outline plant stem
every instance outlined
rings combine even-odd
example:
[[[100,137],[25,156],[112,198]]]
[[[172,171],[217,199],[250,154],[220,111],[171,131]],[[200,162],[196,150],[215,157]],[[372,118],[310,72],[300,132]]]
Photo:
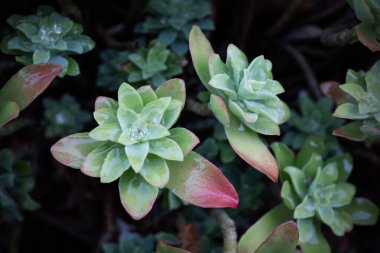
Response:
[[[298,64],[301,68],[303,71],[308,84],[313,93],[317,98],[322,96],[321,95],[321,91],[320,90],[318,81],[310,65],[304,56],[294,47],[288,44],[282,44],[283,48],[287,51]]]
[[[236,227],[234,222],[223,209],[213,209],[211,212],[212,216],[217,220],[221,228],[223,236],[224,246],[223,253],[237,253],[237,238]]]
[[[298,9],[304,1],[302,0],[293,0],[288,6],[288,8],[287,8],[276,22],[269,31],[268,33],[269,35],[273,35],[277,33],[283,29],[288,22],[292,19],[293,15]]]
[[[188,98],[186,101],[186,109],[191,112],[192,112],[197,115],[202,116],[212,116],[213,114],[211,110],[209,108],[207,104],[205,104],[198,102],[195,100],[191,98]]]
[[[330,28],[325,30],[322,34],[321,39],[321,43],[326,46],[343,46],[351,44],[357,41],[358,39],[355,31],[355,27],[351,27],[353,28],[347,28],[343,30],[337,31],[335,30],[337,29]]]

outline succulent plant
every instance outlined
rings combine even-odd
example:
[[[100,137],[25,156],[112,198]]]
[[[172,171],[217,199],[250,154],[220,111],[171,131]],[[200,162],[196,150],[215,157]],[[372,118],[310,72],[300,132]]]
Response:
[[[145,10],[152,16],[148,16],[144,22],[138,24],[135,29],[135,32],[141,34],[158,34],[158,40],[170,46],[171,49],[178,54],[183,55],[188,52],[188,46],[187,41],[192,25],[199,25],[204,30],[214,30],[214,24],[212,20],[208,18],[211,14],[211,6],[207,0],[150,0]]]
[[[45,136],[49,138],[71,134],[81,130],[83,130],[85,123],[91,119],[91,114],[81,108],[80,104],[71,96],[67,94],[64,94],[59,101],[49,98],[44,99],[43,102],[45,108],[44,113],[44,118],[46,127],[45,132]]]
[[[30,165],[26,162],[17,160],[11,150],[7,149],[0,149],[0,156],[1,161],[0,166],[0,217],[8,222],[17,221],[22,220],[21,209],[32,211],[39,208],[39,204],[32,199],[29,195],[29,193],[34,186],[34,180],[31,174],[31,170]]]
[[[162,239],[157,243],[157,247],[155,247],[156,241],[161,235],[159,234],[155,236],[151,234],[144,237],[136,233],[126,232],[119,237],[119,243],[103,243],[102,248],[104,253],[152,253],[156,252],[157,253],[188,253],[188,251],[183,250],[167,245]],[[163,237],[167,237],[165,234]]]
[[[197,152],[201,154],[205,157],[210,160],[215,159],[219,154],[219,158],[222,163],[231,163],[235,160],[236,156],[235,152],[233,150],[228,143],[227,137],[221,124],[217,124],[214,129],[212,137],[209,137],[198,146]]]
[[[119,179],[119,190],[122,203],[127,212],[135,219],[141,219],[150,211],[158,195],[159,189],[166,187],[183,200],[202,207],[237,207],[237,195],[234,188],[217,168],[200,155],[191,151],[198,142],[198,138],[191,132],[181,127],[171,128],[177,120],[184,105],[185,99],[185,85],[181,79],[171,79],[154,91],[150,86],[143,86],[137,89],[124,82],[118,90],[118,101],[105,97],[98,97],[95,103],[94,117],[99,126],[88,133],[80,133],[68,136],[58,141],[51,149],[53,156],[64,165],[81,170],[84,174],[94,177],[100,177],[101,183],[108,183]]]
[[[184,58],[171,52],[170,50],[166,49],[165,45],[159,42],[153,42],[147,47],[141,47],[134,53],[129,54],[128,58],[129,62],[125,67],[125,70],[128,74],[128,82],[133,83],[138,83],[151,84],[155,87],[159,86],[172,77],[181,74],[183,71],[182,67],[187,63]]]
[[[106,49],[100,53],[100,57],[103,63],[98,68],[96,85],[106,90],[111,91],[117,91],[119,87],[119,84],[127,80],[128,78],[128,74],[126,70],[126,66],[129,60],[128,57],[130,53],[129,51],[119,51],[112,49]]]
[[[75,76],[80,73],[78,63],[69,55],[82,54],[94,49],[95,43],[88,36],[82,35],[83,27],[69,19],[60,15],[50,6],[40,6],[35,15],[26,16],[20,15],[13,15],[7,19],[7,23],[16,30],[16,34],[3,37],[1,45],[2,51],[7,54],[16,55],[16,61],[25,65],[43,63],[54,63],[58,64],[62,67],[62,71],[59,76],[62,77],[66,75]]]
[[[265,215],[249,228],[243,235],[239,241],[238,246],[238,253],[270,253],[274,252],[289,253],[295,253],[298,242],[299,234],[295,221],[282,221],[282,214],[276,209],[270,213]]]
[[[357,72],[350,70],[347,72],[346,79],[346,83],[341,85],[337,83],[332,83],[329,88],[324,91],[330,94],[339,104],[333,115],[336,117],[352,120],[349,123],[340,127],[333,132],[334,135],[357,141],[362,141],[368,138],[375,138],[379,137],[380,133],[380,61],[377,61],[368,72],[361,71]],[[340,88],[340,93],[331,94],[331,90],[339,88]]]
[[[199,27],[194,26],[190,35],[190,50],[194,66],[199,77],[205,86],[211,93],[209,105],[215,116],[225,128],[227,137],[232,147],[239,156],[254,167],[264,173],[274,181],[277,181],[278,171],[275,159],[267,148],[260,139],[257,133],[267,135],[280,135],[280,129],[278,125],[283,123],[288,119],[290,112],[288,107],[284,102],[279,99],[277,95],[285,91],[282,86],[278,81],[273,80],[272,71],[272,64],[262,56],[257,57],[249,64],[245,54],[232,44],[229,45],[227,51],[227,58],[225,63],[220,59],[219,55],[215,54],[209,42],[201,31]]]
[[[293,218],[297,220],[297,224],[300,235],[300,241],[302,250],[306,253],[313,252],[330,252],[329,245],[322,235],[320,228],[321,223],[325,224],[331,228],[335,235],[342,236],[353,228],[353,224],[364,225],[372,225],[376,223],[378,216],[378,209],[374,203],[367,199],[359,197],[354,197],[356,190],[354,185],[347,182],[353,168],[352,159],[349,154],[343,154],[336,156],[324,161],[323,154],[325,148],[322,140],[315,136],[309,136],[305,144],[296,156],[285,144],[279,143],[271,144],[274,151],[281,171],[282,185],[281,195],[285,206],[293,211]]]
[[[361,22],[356,28],[356,32],[358,37],[362,44],[366,46],[374,52],[376,51],[380,51],[380,4],[378,0],[347,0],[347,1],[351,7],[355,12],[357,17]]]
[[[340,152],[340,147],[336,137],[330,135],[333,130],[342,124],[342,120],[332,117],[332,112],[334,104],[332,100],[326,97],[320,98],[315,102],[309,97],[308,93],[301,91],[298,96],[298,103],[300,110],[300,115],[298,112],[291,110],[291,115],[286,125],[287,128],[281,141],[293,149],[298,150],[302,147],[309,134],[314,134],[323,139],[326,144],[326,147],[332,152]]]
[[[0,90],[0,128],[2,126],[11,120],[17,118],[21,110],[25,109],[38,96],[49,86],[52,81],[61,71],[61,66],[54,64],[35,64],[33,65],[29,65],[23,68],[10,78]]]

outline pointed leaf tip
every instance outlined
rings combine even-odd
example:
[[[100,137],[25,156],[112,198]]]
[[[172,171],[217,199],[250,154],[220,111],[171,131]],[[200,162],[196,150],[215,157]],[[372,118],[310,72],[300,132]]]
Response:
[[[180,198],[195,205],[206,208],[222,208],[227,207],[236,208],[238,205],[238,196],[236,191],[233,186],[218,168],[202,156],[194,152],[190,152],[185,158],[183,162],[178,162],[168,161],[168,165],[170,170],[170,178],[167,187]]]
[[[207,83],[210,81],[209,67],[208,67],[210,55],[214,53],[214,52],[210,43],[206,37],[198,26],[193,26],[189,36],[189,45],[191,56],[193,63],[195,69],[201,81],[209,91],[216,90]]]
[[[299,237],[298,229],[297,228],[297,224],[293,221],[288,221],[281,224],[275,228],[272,232],[266,239],[259,247],[255,253],[271,253],[275,252],[288,253],[294,253],[298,243]]]

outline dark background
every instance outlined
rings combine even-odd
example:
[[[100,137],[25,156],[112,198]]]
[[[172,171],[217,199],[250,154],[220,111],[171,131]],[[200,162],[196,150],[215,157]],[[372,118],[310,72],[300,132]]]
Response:
[[[34,123],[8,137],[1,139],[0,147],[10,147],[14,150],[20,150],[32,164],[36,185],[31,195],[41,204],[42,208],[35,212],[24,212],[24,222],[13,224],[0,223],[0,252],[19,249],[11,252],[66,252],[101,252],[99,246],[101,242],[117,238],[117,232],[113,224],[116,219],[121,219],[132,227],[134,231],[145,234],[163,231],[175,233],[181,232],[177,222],[186,206],[172,212],[160,207],[158,201],[150,214],[140,222],[133,221],[123,209],[119,201],[117,184],[100,184],[97,179],[90,178],[75,170],[62,166],[52,159],[49,148],[57,140],[44,138],[42,125],[38,124],[42,116],[43,109],[41,97],[22,113],[22,117],[33,119]],[[359,43],[342,47],[326,47],[320,43],[321,30],[333,27],[349,27],[357,23],[354,13],[344,0],[306,0],[302,1],[268,0],[212,0],[213,14],[216,30],[208,34],[216,52],[224,56],[228,43],[234,43],[244,51],[250,60],[261,54],[272,61],[274,77],[281,82],[286,90],[282,97],[291,107],[296,108],[297,95],[300,90],[307,90],[313,95],[302,67],[285,48],[290,46],[305,57],[318,82],[329,80],[343,82],[348,68],[356,70],[367,69],[379,58],[379,54],[373,53]],[[51,4],[60,12],[83,24],[86,33],[96,41],[96,47],[93,51],[77,57],[81,70],[81,75],[56,80],[42,96],[56,98],[67,92],[74,96],[87,109],[92,111],[95,98],[99,95],[116,96],[114,94],[101,91],[95,86],[97,67],[100,62],[99,52],[108,47],[123,49],[134,48],[132,29],[137,22],[144,19],[143,9],[145,1],[119,0],[97,1],[75,1],[63,0],[49,1],[27,0],[3,1],[0,10],[0,37],[13,32],[4,20],[13,14],[32,14],[40,4]],[[354,156],[354,170],[350,180],[357,188],[357,195],[369,198],[380,206],[380,190],[379,183],[380,169],[379,142],[375,143],[369,150],[363,144],[340,140],[342,147]],[[380,226],[376,225],[371,227],[358,226],[344,237],[336,237],[326,228],[326,234],[335,252],[380,252]],[[244,218],[248,227],[267,210],[277,203],[279,187],[262,178],[267,189],[275,194],[258,211]],[[0,55],[0,80],[2,84],[21,67],[12,56]],[[189,63],[181,77],[187,82],[188,96],[195,96],[202,88],[193,69],[189,56]],[[203,118],[185,111],[181,118],[180,124],[187,125],[192,121],[202,122]],[[301,2],[292,15],[279,22],[281,15],[297,2]],[[204,138],[210,134],[210,128],[196,134]],[[122,28],[119,32],[111,35],[110,30],[117,25]],[[79,8],[80,14],[70,8],[72,4]],[[87,125],[88,130],[96,124],[92,122]],[[239,234],[244,231],[240,227]]]

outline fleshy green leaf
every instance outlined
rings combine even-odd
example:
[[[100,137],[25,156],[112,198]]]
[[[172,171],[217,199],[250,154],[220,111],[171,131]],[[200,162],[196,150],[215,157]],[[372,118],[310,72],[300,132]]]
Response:
[[[270,235],[275,228],[279,225],[291,219],[292,219],[292,212],[288,208],[283,205],[279,205],[272,209],[264,215],[253,225],[244,233],[238,243],[238,253],[251,253],[256,251],[260,246]]]
[[[168,138],[161,138],[163,139],[153,140],[149,142],[149,152],[153,154],[155,154],[163,158],[168,160],[183,161],[184,157],[180,146],[173,140]]]
[[[154,186],[160,188],[164,187],[168,182],[169,180],[169,168],[168,168],[165,160],[164,159],[154,155],[148,155],[144,163],[140,172],[139,172],[142,177],[149,183]]]
[[[229,127],[230,122],[230,118],[228,110],[226,105],[222,98],[216,95],[212,94],[211,93],[210,100],[210,108],[214,114],[214,115],[223,126],[228,127]]]
[[[4,104],[0,105],[0,127],[1,127],[11,120],[17,118],[19,114],[20,110],[18,105],[17,103],[12,101],[13,102],[7,102]]]
[[[294,218],[299,219],[303,219],[313,217],[315,213],[316,207],[313,201],[307,195],[303,200],[296,208],[294,211]]]
[[[129,145],[125,146],[125,152],[132,167],[135,172],[137,173],[141,170],[145,160],[147,156],[150,151],[150,146],[148,142],[141,142],[143,143],[138,143],[131,145]]]
[[[283,143],[277,142],[271,144],[271,147],[275,155],[279,169],[280,169],[280,171],[284,169],[285,167],[293,165],[295,160],[295,155],[293,151]]]
[[[137,91],[142,99],[144,106],[153,101],[157,99],[157,96],[153,89],[148,85],[144,85],[146,86],[139,87],[137,90]]]
[[[299,236],[296,223],[292,221],[288,221],[276,227],[273,231],[268,237],[260,246],[254,253],[272,253],[276,252],[287,253],[294,253],[296,249],[298,242],[298,238]]]
[[[300,244],[301,248],[304,253],[331,253],[331,249],[329,245],[329,244],[321,231],[319,224],[318,226],[313,226],[314,229],[310,232],[312,232],[310,239],[306,242]],[[301,234],[302,233],[300,229],[300,236]]]
[[[175,141],[180,147],[184,155],[188,154],[199,142],[198,138],[195,134],[188,130],[184,128],[174,128],[169,130],[170,134],[169,138]]]
[[[127,83],[122,83],[119,88],[118,93],[118,97],[119,107],[125,107],[132,110],[136,112],[140,112],[141,111],[143,107],[143,103],[142,99],[139,94],[132,86]]]
[[[181,108],[183,108],[185,104],[186,96],[186,89],[184,81],[181,79],[175,78],[167,81],[160,86],[156,91],[157,97],[161,98],[164,97],[171,97],[171,98],[182,102],[182,104]]]
[[[340,127],[337,129],[333,131],[333,135],[341,137],[354,141],[362,141],[366,139],[368,135],[363,132],[362,132],[360,128],[362,123],[359,121],[355,121],[353,122],[352,122]]]
[[[133,219],[137,220],[141,219],[149,213],[158,195],[158,188],[152,186],[148,183],[139,175],[134,173],[133,170],[127,170],[122,176],[119,181],[119,188],[120,198],[124,208],[130,214]]]
[[[297,219],[297,225],[299,232],[300,237],[299,239],[300,243],[304,243],[310,240],[310,239],[313,235],[313,231],[316,229],[313,222],[313,218],[307,218],[305,219]]]
[[[200,79],[205,86],[209,91],[213,93],[214,89],[208,83],[210,80],[209,68],[208,65],[210,57],[214,52],[210,43],[202,32],[198,26],[193,26],[193,27],[190,33],[189,40],[189,45],[191,56],[193,63],[195,69]]]
[[[88,155],[85,159],[80,169],[83,174],[93,177],[100,177],[102,166],[106,158],[108,153],[114,148],[106,144],[96,148],[90,153]]]
[[[231,117],[231,122],[229,128],[225,128],[226,134],[231,146],[240,157],[256,169],[268,176],[272,181],[277,182],[278,178],[278,169],[276,160],[265,145],[260,139],[256,133],[252,131],[247,128],[234,117]]]
[[[308,187],[307,184],[307,179],[304,173],[304,172],[297,168],[292,166],[287,166],[289,167],[285,167],[284,171],[287,173],[290,178],[295,190],[300,197],[303,198],[306,196]]]
[[[344,207],[344,210],[348,212],[352,217],[354,223],[360,225],[375,225],[377,222],[379,214],[379,210],[377,206],[371,201],[365,198],[358,197],[358,198],[353,199],[353,200],[348,206]]]
[[[105,144],[105,142],[95,140],[89,137],[88,133],[87,132],[83,133],[79,133],[71,135],[61,139],[57,142],[51,147],[51,152],[54,158],[61,163],[72,168],[79,169],[84,161],[87,155],[92,152],[96,148]]]
[[[114,181],[120,177],[130,166],[130,164],[123,148],[119,145],[115,147],[110,151],[108,153],[101,168],[100,175],[100,179],[102,183],[109,183]]]

